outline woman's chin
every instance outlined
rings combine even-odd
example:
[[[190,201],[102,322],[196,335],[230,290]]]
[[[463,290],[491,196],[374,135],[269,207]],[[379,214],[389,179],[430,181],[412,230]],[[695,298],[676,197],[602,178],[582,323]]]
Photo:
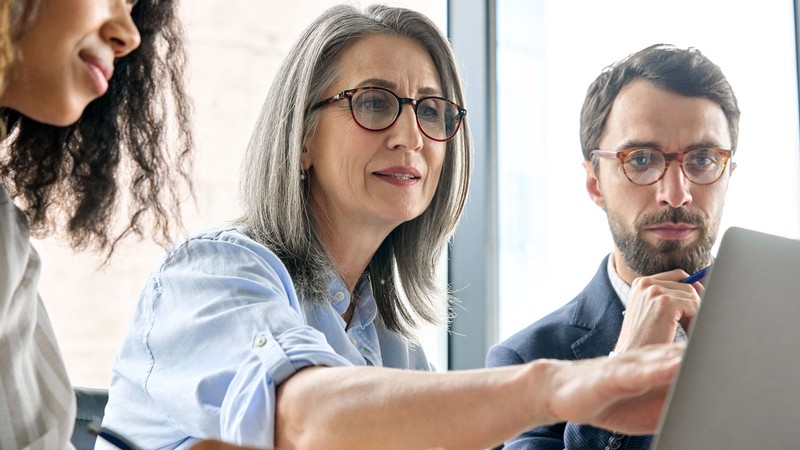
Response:
[[[12,108],[24,116],[41,123],[59,127],[65,127],[75,124],[80,118],[89,102],[76,102],[59,106],[55,104],[46,105],[42,107],[18,108]]]

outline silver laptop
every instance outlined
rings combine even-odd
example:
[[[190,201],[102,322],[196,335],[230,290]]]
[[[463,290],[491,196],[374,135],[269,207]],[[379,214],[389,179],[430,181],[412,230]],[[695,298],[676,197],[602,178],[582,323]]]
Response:
[[[691,325],[690,338],[678,376],[671,389],[654,448],[658,450],[717,449],[800,449],[800,240],[788,239],[732,226],[723,235],[714,265],[708,278],[699,313]]]

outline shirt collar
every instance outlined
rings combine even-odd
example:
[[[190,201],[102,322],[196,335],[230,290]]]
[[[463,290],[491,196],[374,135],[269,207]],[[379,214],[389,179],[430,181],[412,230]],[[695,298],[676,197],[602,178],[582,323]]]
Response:
[[[331,277],[329,284],[329,289],[331,304],[333,307],[340,315],[344,313],[350,304],[350,294],[347,288],[339,277],[334,274]]]
[[[371,279],[367,274],[363,274],[356,286],[357,296],[354,313],[354,320],[351,326],[354,325],[366,326],[370,324],[375,320],[377,313],[377,306],[372,289]]]
[[[354,290],[357,294],[353,316],[350,327],[357,324],[362,326],[366,326],[374,321],[377,315],[377,306],[373,296],[372,288],[369,276],[367,274],[363,274],[357,283]],[[347,309],[351,301],[351,295],[341,279],[337,275],[332,275],[329,284],[329,289],[332,307],[336,310],[339,315],[343,314]]]
[[[616,270],[614,262],[614,255],[613,253],[608,256],[607,269],[608,277],[615,292],[624,306],[627,307],[627,300],[631,287],[621,278]]]

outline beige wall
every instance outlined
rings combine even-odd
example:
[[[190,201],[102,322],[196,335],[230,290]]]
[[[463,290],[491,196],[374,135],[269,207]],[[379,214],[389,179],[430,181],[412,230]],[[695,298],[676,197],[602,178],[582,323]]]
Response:
[[[336,2],[325,0],[298,0],[284,1],[262,0],[184,0],[182,13],[186,24],[190,61],[190,88],[195,104],[195,181],[197,206],[187,204],[185,212],[187,231],[224,224],[237,216],[239,166],[250,132],[277,67],[303,27],[325,9]],[[96,255],[75,254],[59,241],[49,239],[35,242],[44,262],[40,290],[52,320],[73,384],[81,386],[107,387],[110,380],[113,357],[122,339],[140,290],[148,274],[164,252],[154,244],[129,242],[120,247],[110,265],[97,269],[101,261]],[[405,6],[424,12],[443,27],[446,22],[446,1],[409,0],[388,3]],[[371,2],[349,2],[357,5]]]

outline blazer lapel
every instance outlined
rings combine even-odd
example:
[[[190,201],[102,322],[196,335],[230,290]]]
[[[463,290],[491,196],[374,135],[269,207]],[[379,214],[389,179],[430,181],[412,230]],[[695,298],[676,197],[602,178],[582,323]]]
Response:
[[[579,295],[579,306],[575,312],[569,325],[585,329],[586,333],[571,344],[576,359],[584,359],[608,355],[613,349],[619,336],[622,324],[624,307],[615,292],[609,280],[607,272],[607,256],[603,261],[593,279]]]

